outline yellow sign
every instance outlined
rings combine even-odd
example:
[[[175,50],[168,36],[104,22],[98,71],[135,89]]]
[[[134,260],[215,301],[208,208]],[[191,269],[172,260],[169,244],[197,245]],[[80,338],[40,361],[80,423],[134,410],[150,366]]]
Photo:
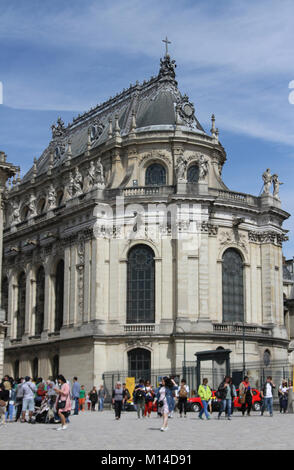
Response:
[[[133,377],[127,377],[125,383],[126,383],[126,387],[128,390],[130,394],[130,400],[129,398],[128,402],[132,402],[133,400],[133,392],[135,388],[135,378]]]

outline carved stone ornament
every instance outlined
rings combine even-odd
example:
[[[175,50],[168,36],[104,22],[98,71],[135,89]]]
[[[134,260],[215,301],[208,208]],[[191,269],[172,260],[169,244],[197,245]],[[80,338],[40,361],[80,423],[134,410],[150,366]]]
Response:
[[[18,201],[12,200],[11,203],[12,208],[11,217],[11,224],[14,225],[18,223],[20,223],[20,205]]]
[[[128,340],[126,343],[127,347],[147,347],[151,348],[152,346],[152,342],[150,341],[144,341],[143,339],[137,338],[136,339]]]
[[[218,226],[213,224],[209,222],[203,221],[201,224],[201,232],[204,233],[208,233],[209,236],[216,236],[218,233]]]
[[[183,97],[179,99],[177,104],[176,107],[176,111],[178,115],[183,122],[185,124],[190,127],[192,127],[195,122],[195,109],[193,103],[190,102],[188,97],[189,96],[185,95]]]
[[[29,217],[33,217],[37,215],[36,202],[36,198],[34,194],[31,194],[29,199],[28,206],[29,213]]]
[[[206,156],[199,152],[196,153],[192,155],[190,155],[187,159],[187,163],[194,162],[198,164],[199,168],[199,180],[204,180],[206,177],[208,173],[209,167],[209,161],[206,157]]]
[[[152,151],[148,153],[141,156],[140,161],[140,165],[143,165],[150,160],[150,162],[157,160],[162,160],[167,163],[166,164],[170,166],[171,165],[171,161],[169,157],[161,152],[156,150],[150,150]]]
[[[58,117],[57,121],[57,125],[53,124],[51,127],[52,131],[52,138],[60,137],[64,135],[66,129],[65,128],[64,123],[60,117]]]
[[[233,245],[241,247],[247,254],[248,250],[247,246],[248,240],[245,234],[242,234],[236,233],[232,231],[224,231],[220,233],[219,240],[220,245],[224,246],[229,245]]]
[[[51,184],[48,190],[48,195],[47,199],[48,203],[48,210],[54,209],[56,206],[56,192],[54,187],[53,184]]]
[[[255,231],[252,231],[248,232],[248,238],[250,242],[259,243],[263,244],[264,243],[269,243],[276,244],[281,247],[283,242],[288,241],[289,237],[284,234],[282,234],[272,231],[267,231],[259,232]]]
[[[98,140],[102,133],[105,127],[103,123],[102,123],[97,119],[95,119],[89,129],[90,137],[91,142],[93,143]]]
[[[176,73],[175,75],[175,71],[176,65],[175,60],[171,60],[170,56],[168,55],[164,55],[166,56],[162,59],[160,59],[160,66],[159,77],[162,78],[171,77],[169,78],[175,79]]]

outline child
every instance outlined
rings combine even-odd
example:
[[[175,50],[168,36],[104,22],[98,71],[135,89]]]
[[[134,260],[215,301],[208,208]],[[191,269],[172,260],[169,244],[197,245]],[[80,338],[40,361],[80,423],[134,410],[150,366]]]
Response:
[[[79,406],[80,411],[85,411],[86,392],[85,387],[86,386],[82,385],[80,390],[79,399]]]

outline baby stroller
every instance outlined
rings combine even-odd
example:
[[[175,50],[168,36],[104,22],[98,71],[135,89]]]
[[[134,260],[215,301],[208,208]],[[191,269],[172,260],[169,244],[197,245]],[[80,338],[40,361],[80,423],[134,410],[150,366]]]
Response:
[[[35,406],[35,410],[33,415],[31,419],[31,423],[43,423],[47,424],[51,422],[54,422],[54,415],[53,410],[50,409],[49,400],[46,396],[42,402],[41,402],[40,406]]]

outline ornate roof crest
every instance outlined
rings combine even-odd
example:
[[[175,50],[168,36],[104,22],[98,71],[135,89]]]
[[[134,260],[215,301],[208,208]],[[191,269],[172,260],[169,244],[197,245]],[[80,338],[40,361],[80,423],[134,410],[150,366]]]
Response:
[[[64,123],[61,118],[62,117],[58,117],[57,121],[57,125],[53,124],[51,127],[52,131],[52,138],[60,137],[64,135],[65,131],[65,128]]]

